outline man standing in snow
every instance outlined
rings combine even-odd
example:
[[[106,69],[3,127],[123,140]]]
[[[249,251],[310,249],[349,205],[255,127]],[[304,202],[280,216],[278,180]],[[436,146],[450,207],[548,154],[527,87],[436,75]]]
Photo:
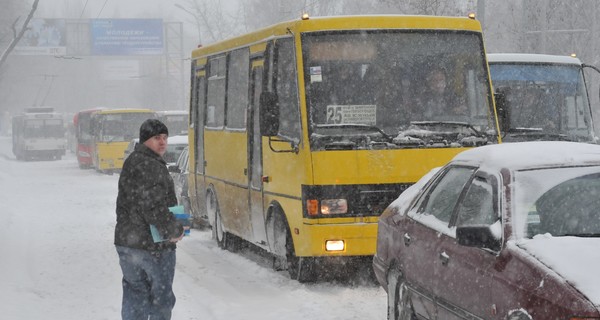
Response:
[[[124,163],[119,180],[116,210],[117,218],[114,241],[123,275],[122,283],[123,289],[122,308],[121,312],[123,320],[167,320],[171,318],[171,313],[176,301],[172,288],[176,258],[176,243],[184,236],[184,229],[168,208],[177,204],[173,181],[167,169],[163,156],[167,148],[168,128],[157,119],[148,119],[140,127],[139,143]],[[168,241],[154,242],[149,225],[154,225],[162,237]]]

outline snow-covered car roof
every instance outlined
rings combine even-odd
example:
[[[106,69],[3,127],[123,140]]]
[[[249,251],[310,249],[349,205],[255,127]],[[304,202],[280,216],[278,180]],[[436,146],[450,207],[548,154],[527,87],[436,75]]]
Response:
[[[536,141],[532,142],[518,142],[484,146],[470,149],[459,154],[452,159],[452,163],[461,163],[475,165],[498,170],[505,168],[512,170],[558,166],[595,164],[600,166],[600,145],[574,142],[556,141]]]
[[[173,136],[169,136],[168,139],[168,144],[172,145],[173,144],[180,144],[187,145],[188,143],[188,136],[186,135],[175,135]]]
[[[581,61],[577,58],[569,56],[538,54],[514,53],[487,53],[487,59],[489,63],[529,63],[527,64],[536,63],[541,63],[570,64],[581,65]]]
[[[157,111],[157,114],[162,115],[187,115],[188,113],[188,111],[182,110],[168,110],[164,111]]]

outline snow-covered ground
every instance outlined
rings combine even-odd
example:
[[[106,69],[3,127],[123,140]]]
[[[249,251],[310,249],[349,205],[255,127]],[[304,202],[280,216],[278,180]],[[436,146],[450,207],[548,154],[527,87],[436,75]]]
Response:
[[[16,161],[11,151],[10,137],[0,137],[0,318],[9,320],[50,319],[75,320],[120,319],[121,274],[113,242],[118,175],[103,175],[91,170],[79,170],[75,156],[69,152],[61,161]],[[233,253],[219,249],[211,238],[209,231],[193,230],[191,235],[178,244],[177,263],[174,287],[177,300],[173,315],[173,320],[200,319],[205,320],[222,319],[277,320],[386,319],[386,295],[383,289],[372,283],[357,282],[343,283],[333,281],[305,284],[290,280],[286,273],[273,271],[260,255],[249,252]]]

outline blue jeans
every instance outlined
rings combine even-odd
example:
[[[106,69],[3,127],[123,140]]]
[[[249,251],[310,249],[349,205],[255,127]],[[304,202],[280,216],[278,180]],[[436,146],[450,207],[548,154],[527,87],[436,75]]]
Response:
[[[125,247],[120,246],[116,246],[123,275],[122,283],[123,291],[122,306],[121,315],[123,320],[167,320],[171,319],[171,312],[175,304],[176,299],[172,290],[176,259],[175,250],[169,250],[158,252],[153,252]]]

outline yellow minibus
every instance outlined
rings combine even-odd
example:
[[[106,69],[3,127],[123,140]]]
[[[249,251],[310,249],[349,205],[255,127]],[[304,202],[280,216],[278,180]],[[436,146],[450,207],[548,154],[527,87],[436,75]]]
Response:
[[[307,16],[196,49],[192,53],[192,69],[189,142],[190,166],[189,191],[193,216],[207,216],[218,244],[221,248],[236,249],[242,243],[250,243],[272,254],[275,268],[288,271],[291,278],[301,282],[312,281],[329,272],[354,268],[354,261],[370,262],[375,251],[378,216],[398,195],[431,169],[443,165],[459,152],[471,147],[500,142],[498,127],[480,23],[472,18],[382,15],[378,16],[342,16],[311,18]]]
[[[92,144],[91,155],[94,169],[99,172],[108,173],[119,172],[123,166],[125,149],[132,139],[138,138],[140,125],[147,119],[157,117],[155,112],[150,109],[102,109],[93,112],[91,116],[92,140]]]

